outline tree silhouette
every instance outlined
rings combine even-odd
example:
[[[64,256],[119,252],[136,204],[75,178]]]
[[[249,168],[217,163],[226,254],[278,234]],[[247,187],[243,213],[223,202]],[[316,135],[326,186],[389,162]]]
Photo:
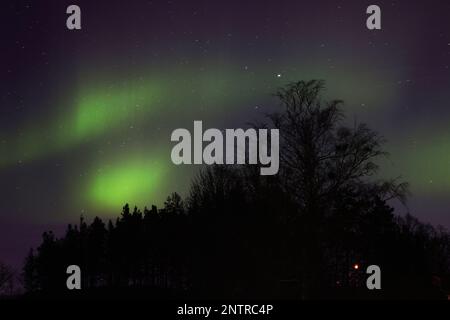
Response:
[[[11,294],[13,292],[14,286],[14,276],[15,278],[14,272],[11,268],[1,262],[0,263],[0,296],[3,295]]]
[[[117,220],[105,223],[97,217],[89,224],[81,217],[79,225],[68,227],[65,235],[59,240],[50,232],[45,232],[40,246],[29,254],[24,267],[25,287],[30,295],[65,294],[65,268],[71,264],[78,264],[82,270],[83,294],[104,295],[105,291],[122,293],[128,297],[146,290],[145,297],[254,298],[313,298],[360,297],[371,298],[444,297],[450,286],[450,236],[446,230],[421,223],[411,216],[398,217],[387,201],[395,197],[405,202],[407,194],[407,184],[394,179],[386,181],[376,179],[378,157],[387,155],[382,148],[384,139],[363,124],[346,125],[339,100],[323,101],[323,81],[299,81],[279,90],[277,94],[281,102],[282,111],[269,115],[270,123],[265,126],[280,128],[280,174],[273,176],[261,176],[256,165],[216,165],[203,168],[194,178],[186,200],[176,193],[171,194],[160,209],[155,206],[141,210],[126,204]],[[369,292],[365,286],[365,268],[372,264],[380,265],[383,273],[383,292]]]
[[[352,127],[343,126],[344,117],[341,109],[342,101],[338,100],[324,101],[321,95],[324,88],[323,81],[301,81],[290,84],[278,91],[276,95],[281,100],[282,112],[269,115],[274,127],[279,128],[282,133],[280,147],[280,180],[285,191],[297,205],[297,211],[292,218],[292,223],[298,227],[300,238],[293,239],[294,242],[300,241],[304,244],[300,253],[303,263],[296,268],[300,273],[303,294],[309,295],[320,287],[318,274],[321,273],[322,258],[319,254],[324,250],[320,246],[322,237],[328,232],[324,227],[328,216],[332,215],[337,203],[341,202],[340,197],[351,194],[353,199],[361,194],[373,194],[384,199],[395,197],[405,200],[407,183],[396,184],[394,180],[376,183],[367,179],[377,173],[376,158],[386,154],[382,149],[383,138],[363,124],[356,124]]]

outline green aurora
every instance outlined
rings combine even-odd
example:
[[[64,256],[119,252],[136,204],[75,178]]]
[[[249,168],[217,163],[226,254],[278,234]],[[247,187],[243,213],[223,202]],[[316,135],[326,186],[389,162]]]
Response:
[[[245,68],[227,64],[222,65],[210,64],[199,68],[186,67],[163,71],[144,68],[151,77],[143,75],[127,80],[105,80],[105,76],[89,76],[90,81],[88,85],[81,85],[72,99],[73,103],[69,113],[52,115],[48,120],[26,126],[21,131],[23,135],[6,139],[10,143],[1,145],[8,155],[1,158],[0,169],[20,163],[30,163],[63,153],[72,153],[86,145],[101,145],[116,140],[125,132],[129,135],[130,128],[140,129],[143,133],[132,139],[136,148],[128,151],[125,158],[123,148],[110,148],[109,155],[112,159],[120,158],[111,166],[106,166],[103,160],[93,160],[92,167],[98,168],[83,175],[75,185],[80,187],[67,197],[69,202],[79,198],[78,207],[90,207],[94,210],[116,209],[126,203],[151,205],[147,202],[165,197],[155,193],[156,186],[169,177],[169,171],[160,165],[147,165],[145,161],[138,161],[147,151],[138,151],[143,148],[152,148],[147,144],[148,136],[144,133],[154,130],[156,125],[173,116],[186,120],[178,120],[178,125],[190,127],[195,118],[209,120],[212,125],[224,117],[239,114],[246,105],[249,111],[257,116],[267,108],[268,97],[275,106],[277,101],[270,95],[286,83],[300,79],[323,78],[327,76],[327,98],[344,98],[345,110],[350,119],[356,114],[363,120],[376,118],[388,109],[388,100],[391,104],[396,102],[395,85],[386,85],[382,80],[386,72],[365,72],[361,75],[355,66],[342,65],[332,72],[326,67],[312,67],[300,64],[295,67],[280,67],[283,73],[275,74],[266,67]],[[439,189],[449,187],[448,162],[442,159],[442,147],[431,143],[422,147],[439,155],[424,163],[415,149],[406,150],[408,157],[398,161],[412,185],[430,189],[430,176],[435,176],[432,187]],[[170,138],[168,133],[165,141],[156,142],[165,146],[166,154],[159,152],[155,158],[168,160]],[[384,94],[378,95],[373,89],[379,83]],[[255,110],[254,105],[261,105],[262,110]]]

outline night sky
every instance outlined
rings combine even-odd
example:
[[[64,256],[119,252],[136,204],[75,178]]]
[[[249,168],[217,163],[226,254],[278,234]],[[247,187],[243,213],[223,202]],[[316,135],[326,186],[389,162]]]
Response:
[[[382,167],[379,178],[400,176],[410,183],[411,197],[406,207],[393,203],[398,214],[409,212],[424,221],[450,227],[450,1],[445,1],[185,1],[16,1],[1,1],[0,107],[0,260],[18,267],[30,247],[38,243],[42,232],[49,228],[61,231],[67,223],[77,221],[80,216],[110,218],[117,216],[125,202],[141,207],[162,204],[169,193],[176,191],[185,195],[197,166],[174,166],[170,158],[171,144],[170,135],[175,128],[193,129],[193,120],[202,120],[205,128],[239,128],[258,120],[278,106],[273,94],[279,87],[296,80],[322,79],[326,81],[326,97],[343,99],[348,123],[365,122],[389,141],[385,146],[391,157],[380,161]],[[371,31],[366,28],[366,7],[371,4],[380,5],[382,12],[382,30]],[[66,7],[71,4],[80,5],[82,15],[82,30],[70,31],[66,28]]]

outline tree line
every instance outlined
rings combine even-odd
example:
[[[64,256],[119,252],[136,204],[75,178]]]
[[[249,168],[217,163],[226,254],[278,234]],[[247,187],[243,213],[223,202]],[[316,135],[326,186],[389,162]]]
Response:
[[[277,176],[260,176],[258,166],[240,165],[229,166],[217,165],[202,169],[193,180],[188,196],[184,200],[176,193],[170,194],[162,208],[131,208],[126,204],[116,221],[103,221],[97,216],[89,224],[82,217],[78,225],[69,225],[64,235],[59,239],[51,232],[44,232],[41,245],[29,253],[23,269],[25,288],[30,295],[65,291],[66,266],[73,264],[79,265],[82,271],[82,287],[87,292],[98,292],[103,290],[155,292],[175,297],[230,298],[334,298],[343,297],[404,298],[445,297],[450,287],[450,236],[446,230],[422,223],[410,215],[402,217],[395,215],[389,200],[407,201],[408,185],[398,179],[386,180],[375,179],[378,170],[377,159],[386,155],[382,148],[385,139],[363,124],[345,125],[341,100],[325,101],[322,96],[324,83],[320,81],[299,81],[280,89],[276,95],[280,101],[280,111],[268,116],[268,122],[257,126],[280,128],[280,168]],[[369,291],[365,286],[365,267],[374,264],[381,267],[383,291]]]

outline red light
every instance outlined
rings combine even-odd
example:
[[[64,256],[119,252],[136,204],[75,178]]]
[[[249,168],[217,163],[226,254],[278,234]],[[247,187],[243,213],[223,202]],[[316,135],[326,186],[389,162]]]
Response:
[[[354,264],[353,268],[356,270],[360,269],[359,268],[359,265],[358,264]]]

